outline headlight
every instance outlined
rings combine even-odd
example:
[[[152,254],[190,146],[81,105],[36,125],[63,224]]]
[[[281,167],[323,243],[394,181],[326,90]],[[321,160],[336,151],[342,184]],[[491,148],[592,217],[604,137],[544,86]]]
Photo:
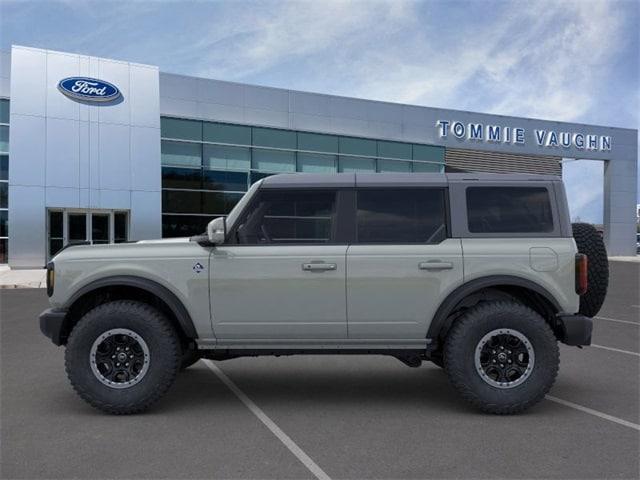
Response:
[[[52,296],[54,290],[55,278],[55,270],[53,262],[48,262],[46,269],[47,269],[46,274],[46,286],[48,298]]]

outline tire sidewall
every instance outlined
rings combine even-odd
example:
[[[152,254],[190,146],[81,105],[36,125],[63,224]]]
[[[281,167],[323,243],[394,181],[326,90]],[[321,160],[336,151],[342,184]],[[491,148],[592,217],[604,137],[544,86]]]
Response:
[[[143,403],[155,394],[158,387],[164,384],[175,371],[180,362],[175,340],[159,331],[157,322],[152,321],[154,316],[163,320],[160,313],[143,304],[130,302],[126,304],[115,302],[102,305],[91,311],[82,318],[69,339],[65,356],[69,377],[76,388],[89,397],[108,404],[131,405]],[[127,388],[115,389],[104,384],[95,376],[90,363],[90,352],[93,344],[100,335],[107,331],[116,328],[126,328],[138,334],[147,344],[149,351],[149,364],[147,372],[139,382]]]
[[[483,318],[474,318],[464,324],[465,332],[459,332],[458,341],[461,345],[449,346],[445,359],[445,367],[450,376],[465,383],[464,388],[470,394],[476,397],[478,402],[493,405],[510,405],[536,401],[544,395],[555,379],[559,362],[557,341],[549,336],[550,330],[542,318],[527,308],[519,308],[511,306],[477,311],[475,317],[481,316]],[[475,359],[476,348],[483,337],[490,332],[501,328],[507,328],[518,331],[528,339],[534,351],[534,365],[531,374],[520,384],[510,388],[499,388],[486,382],[476,370]]]

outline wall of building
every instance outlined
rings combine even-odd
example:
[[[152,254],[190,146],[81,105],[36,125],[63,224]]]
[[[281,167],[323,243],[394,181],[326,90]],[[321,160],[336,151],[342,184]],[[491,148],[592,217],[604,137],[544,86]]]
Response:
[[[11,53],[11,78],[10,131],[11,161],[9,171],[9,221],[10,227],[9,262],[12,267],[41,266],[46,263],[46,208],[117,209],[130,210],[130,239],[159,238],[161,221],[159,81],[156,67],[93,57],[14,46]],[[61,79],[72,76],[97,77],[117,85],[123,95],[117,104],[89,104],[70,99],[59,92],[57,86]]]
[[[595,159],[605,161],[604,206],[605,240],[611,255],[634,255],[635,251],[637,177],[638,141],[637,130],[459,111],[350,98],[161,73],[160,78],[160,109],[163,115],[223,122],[405,142],[442,146],[448,149],[468,149],[481,152],[522,156],[532,164],[532,157],[542,156],[547,169],[548,157],[563,158]],[[482,126],[482,138],[472,138],[469,125]],[[491,127],[501,127],[500,140],[490,138],[487,129]],[[457,121],[465,127],[464,135],[457,137],[451,128]],[[590,134],[597,138],[597,146],[591,149],[585,142]],[[601,148],[601,138],[609,139],[610,148]],[[565,146],[561,145],[563,132],[571,141]],[[516,141],[516,129],[522,129],[522,141]],[[576,134],[583,141],[575,143]],[[552,134],[559,142],[551,141]]]

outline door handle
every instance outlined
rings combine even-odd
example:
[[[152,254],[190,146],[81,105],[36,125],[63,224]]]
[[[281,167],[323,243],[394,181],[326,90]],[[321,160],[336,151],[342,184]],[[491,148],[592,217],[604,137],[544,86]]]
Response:
[[[425,262],[419,262],[419,269],[424,270],[446,270],[453,269],[453,262],[431,261]]]
[[[332,271],[337,269],[337,264],[333,263],[302,263],[302,271]]]

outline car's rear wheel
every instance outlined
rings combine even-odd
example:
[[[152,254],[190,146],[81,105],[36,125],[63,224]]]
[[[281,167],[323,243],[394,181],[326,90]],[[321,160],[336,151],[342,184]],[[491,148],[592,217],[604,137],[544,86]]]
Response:
[[[445,370],[452,384],[468,402],[483,411],[498,414],[510,414],[522,412],[541,400],[554,383],[559,368],[559,353],[557,341],[550,327],[539,314],[522,304],[508,301],[482,303],[468,310],[452,327],[445,341],[444,354]]]
[[[74,327],[69,337],[65,355],[65,362],[67,373],[73,387],[80,396],[91,405],[105,412],[116,414],[126,414],[143,412],[164,395],[173,382],[181,364],[182,354],[178,336],[173,327],[160,311],[144,303],[126,300],[104,303],[85,314]]]

